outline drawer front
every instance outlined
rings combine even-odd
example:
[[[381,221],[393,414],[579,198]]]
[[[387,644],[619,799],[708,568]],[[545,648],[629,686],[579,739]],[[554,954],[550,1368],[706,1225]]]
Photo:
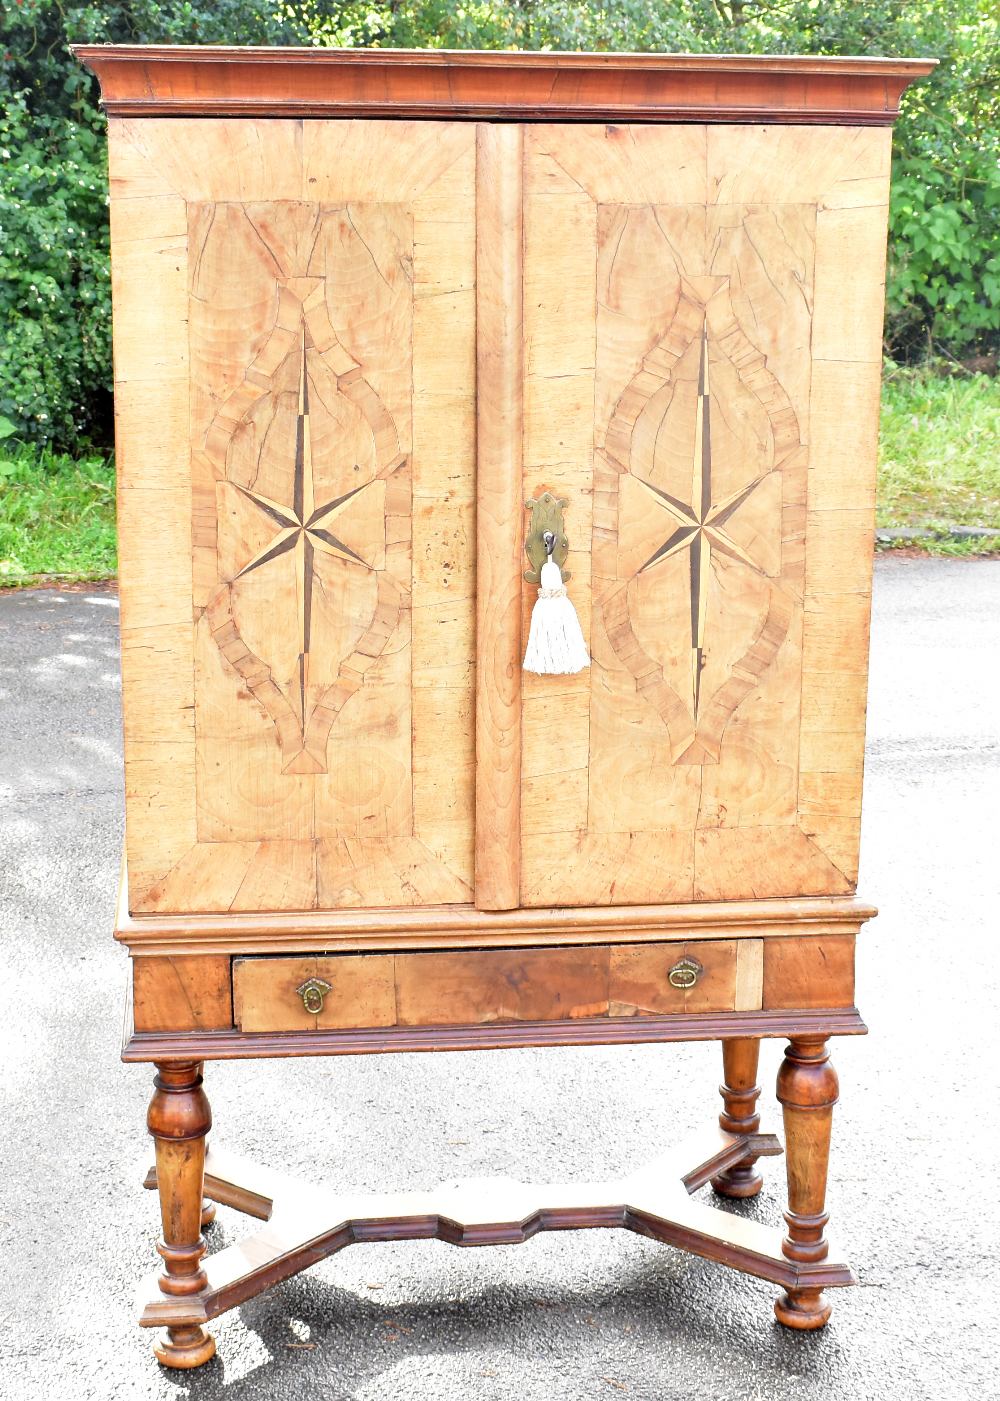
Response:
[[[762,968],[762,940],[726,941],[721,940],[669,945],[618,946],[611,950],[610,1016],[658,1015],[671,1012],[698,1013],[753,1010],[761,1008]]]
[[[234,1021],[243,1032],[386,1027],[396,1024],[393,955],[350,955],[330,957],[311,956],[235,959],[233,969]]]
[[[697,942],[402,954],[346,955],[236,959],[233,969],[234,1014],[237,1027],[244,1032],[407,1026],[433,1026],[569,1020],[600,1017],[634,1017],[760,1009],[763,957],[762,940],[706,940]]]

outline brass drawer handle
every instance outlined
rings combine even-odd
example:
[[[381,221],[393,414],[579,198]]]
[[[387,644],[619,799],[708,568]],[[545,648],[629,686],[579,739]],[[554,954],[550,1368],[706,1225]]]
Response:
[[[307,1013],[315,1015],[322,1011],[325,997],[332,989],[330,984],[321,979],[313,977],[302,984],[295,990],[302,999],[303,1005]]]
[[[686,990],[694,986],[704,971],[703,966],[692,957],[684,956],[675,964],[671,967],[668,973],[668,983],[677,989]]]

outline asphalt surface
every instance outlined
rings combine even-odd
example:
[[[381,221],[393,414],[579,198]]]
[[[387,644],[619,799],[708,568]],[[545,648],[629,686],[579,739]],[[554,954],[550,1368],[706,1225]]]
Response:
[[[4,1401],[176,1398],[282,1401],[306,1397],[358,1401],[566,1401],[621,1396],[654,1401],[845,1401],[999,1397],[995,1322],[1000,1234],[995,1207],[998,1084],[996,931],[1000,563],[888,559],[877,570],[862,892],[883,908],[859,946],[859,1000],[872,1034],[834,1044],[841,1077],[829,1198],[834,1230],[860,1274],[860,1288],[835,1291],[833,1321],[821,1335],[792,1336],[772,1320],[773,1287],[622,1232],[543,1235],[522,1246],[460,1251],[439,1242],[354,1246],[216,1323],[219,1357],[195,1375],[160,1371],[133,1319],[132,1289],[155,1262],[156,1200],[139,1186],[150,1155],[143,1125],[151,1072],[118,1063],[126,957],[110,936],[122,831],[115,596],[107,592],[30,592],[0,598],[0,1394]],[[305,1176],[359,1189],[420,1188],[454,1177],[504,1174],[535,1181],[617,1176],[716,1115],[719,1047],[711,1045],[499,1052],[211,1065],[207,1077],[219,1144]],[[769,1160],[763,1196],[743,1209],[779,1224],[783,1169]],[[781,1045],[764,1043],[764,1127],[780,1126],[771,1091]],[[237,1238],[249,1224],[221,1208],[210,1248]]]

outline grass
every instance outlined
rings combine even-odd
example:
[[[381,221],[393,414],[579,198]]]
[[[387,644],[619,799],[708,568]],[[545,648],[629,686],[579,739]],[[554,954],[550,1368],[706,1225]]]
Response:
[[[68,582],[111,578],[116,572],[116,541],[114,503],[114,466],[106,455],[91,454],[79,459],[28,446],[11,445],[0,441],[0,588],[24,586],[50,579]]]
[[[877,522],[881,528],[904,527],[932,528],[945,532],[952,526],[982,526],[1000,530],[1000,379],[979,375],[946,378],[928,370],[900,371],[887,366],[882,398],[877,511]],[[998,549],[997,543],[950,539],[945,535],[925,544],[932,553],[971,554]]]
[[[953,525],[976,525],[1000,529],[1000,380],[985,376],[945,377],[927,370],[905,371],[888,366],[883,387],[877,519],[880,527],[928,527],[942,531],[941,537],[921,545],[933,553],[960,555],[999,550],[996,543],[951,539],[944,532]],[[105,454],[93,453],[79,458],[12,443],[0,441],[0,587],[18,587],[50,579],[66,582],[112,578],[116,568],[113,464]]]

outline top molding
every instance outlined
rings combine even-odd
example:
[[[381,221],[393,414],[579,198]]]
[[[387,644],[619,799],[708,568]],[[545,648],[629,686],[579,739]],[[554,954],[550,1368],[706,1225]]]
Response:
[[[269,48],[107,45],[73,47],[73,52],[100,80],[103,104],[108,114],[140,116],[244,116],[433,118],[455,120],[564,121],[739,122],[858,125],[891,125],[898,113],[901,94],[912,81],[932,73],[937,60],[920,59],[548,52]]]

